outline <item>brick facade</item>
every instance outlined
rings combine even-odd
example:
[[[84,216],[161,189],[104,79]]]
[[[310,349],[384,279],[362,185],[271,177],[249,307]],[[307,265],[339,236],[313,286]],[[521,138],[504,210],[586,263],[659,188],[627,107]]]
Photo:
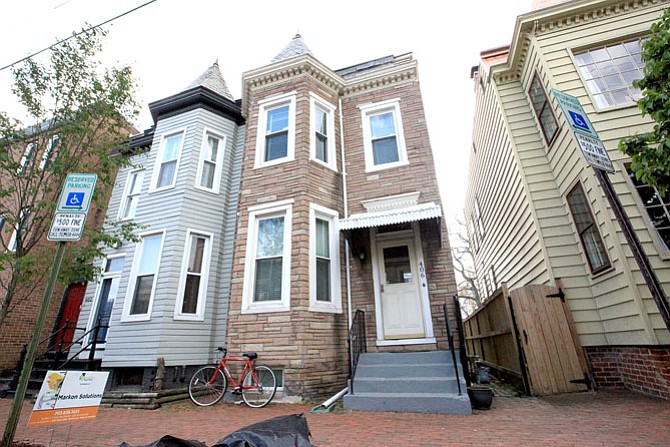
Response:
[[[584,348],[589,361],[592,375],[595,382],[596,388],[605,390],[622,389],[631,390],[645,394],[670,400],[670,346],[603,346],[601,347],[588,347]]]
[[[310,202],[336,211],[342,219],[345,215],[340,133],[341,127],[346,161],[346,183],[349,214],[365,212],[361,201],[420,191],[419,203],[440,202],[438,187],[415,66],[412,62],[402,73],[391,79],[359,85],[325,69],[310,56],[297,62],[289,69],[279,64],[275,74],[271,68],[260,75],[247,74],[245,80],[245,98],[248,129],[246,136],[233,271],[227,340],[230,353],[257,351],[262,363],[283,371],[284,396],[308,398],[332,395],[346,385],[348,366],[346,282],[344,234],[340,234],[342,309],[339,314],[309,310]],[[290,310],[282,312],[242,313],[246,251],[249,226],[249,207],[292,199]],[[399,98],[408,160],[407,165],[366,174],[362,114],[359,106]],[[438,344],[397,346],[393,349],[447,349],[442,304],[457,290],[444,221],[432,220],[418,223],[424,256],[433,323]],[[290,92],[296,92],[294,160],[255,169],[259,114],[259,101]],[[374,287],[370,251],[370,229],[350,231],[351,254],[350,281],[353,310],[361,309],[366,312],[368,350],[376,350]],[[335,135],[338,172],[310,160],[310,91],[335,106]],[[366,260],[359,260],[360,251],[366,252]],[[343,120],[340,126],[340,103]]]

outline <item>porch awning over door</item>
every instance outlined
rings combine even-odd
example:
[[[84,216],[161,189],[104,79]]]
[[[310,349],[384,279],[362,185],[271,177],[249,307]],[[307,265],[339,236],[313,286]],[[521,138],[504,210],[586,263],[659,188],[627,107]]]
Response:
[[[339,221],[339,226],[340,230],[345,231],[354,229],[376,227],[380,226],[404,223],[437,218],[441,218],[441,208],[439,204],[431,202],[400,208],[355,214]]]

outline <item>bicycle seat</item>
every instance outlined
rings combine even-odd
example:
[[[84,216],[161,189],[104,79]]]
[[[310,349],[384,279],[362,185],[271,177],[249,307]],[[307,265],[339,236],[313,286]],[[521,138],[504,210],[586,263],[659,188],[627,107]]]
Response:
[[[248,358],[251,360],[257,359],[258,355],[256,352],[248,352],[242,354],[243,356]]]

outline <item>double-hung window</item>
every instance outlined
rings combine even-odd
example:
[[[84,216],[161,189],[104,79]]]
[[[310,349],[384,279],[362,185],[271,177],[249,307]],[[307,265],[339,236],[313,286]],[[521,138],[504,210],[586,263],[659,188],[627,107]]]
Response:
[[[175,319],[193,319],[202,320],[204,316],[205,299],[207,291],[210,255],[212,234],[196,232],[190,230],[187,232],[186,245],[184,255],[178,296],[174,316]]]
[[[139,170],[135,170],[130,172],[127,179],[124,195],[119,212],[119,219],[131,219],[135,216],[143,182],[145,170],[141,169]]]
[[[296,93],[289,93],[259,101],[259,115],[255,167],[259,167],[294,160],[295,130],[295,117]]]
[[[48,140],[47,146],[43,154],[39,167],[40,170],[44,170],[49,164],[56,148],[59,140],[59,135],[55,135]]]
[[[338,216],[337,212],[311,203],[310,208],[310,310],[316,311],[341,312],[340,279],[339,245]]]
[[[27,145],[23,155],[20,161],[19,166],[17,169],[17,174],[23,174],[27,171],[29,163],[35,151],[36,147],[36,143],[31,142]]]
[[[221,175],[225,142],[225,137],[206,130],[204,136],[200,156],[200,160],[197,178],[197,187],[218,193]]]
[[[637,179],[629,164],[626,168],[627,173],[635,188],[643,206],[656,233],[663,243],[663,250],[667,253],[670,249],[670,192],[662,196],[657,189],[648,185]]]
[[[550,146],[558,132],[558,124],[552,109],[551,105],[541,81],[539,75],[535,73],[528,93],[538,122],[547,145]]]
[[[629,41],[615,43],[574,53],[574,59],[580,74],[597,108],[602,109],[619,106],[631,105],[641,98],[642,92],[637,88],[633,86],[633,81],[643,77],[645,63],[642,58],[642,39],[637,39]]]
[[[140,321],[150,319],[152,304],[156,286],[156,277],[159,270],[164,232],[141,235],[141,241],[137,246],[135,251],[133,267],[127,296],[124,307],[124,321]]]
[[[16,251],[19,244],[19,237],[21,240],[21,245],[25,247],[26,243],[25,238],[28,232],[31,214],[31,207],[24,207],[21,211],[19,216],[19,220],[14,226],[14,230],[7,248],[10,251]]]
[[[311,114],[311,142],[310,158],[325,165],[331,169],[336,170],[335,140],[334,135],[334,121],[335,107],[311,92],[310,104]]]
[[[176,180],[180,154],[182,149],[184,134],[181,132],[164,136],[161,143],[157,156],[155,170],[154,168],[153,189],[155,190],[173,187]]]
[[[578,233],[592,273],[597,273],[606,269],[611,266],[610,262],[594,218],[592,214],[585,193],[580,182],[567,194],[567,199],[571,214]]]
[[[243,297],[243,313],[282,311],[290,310],[290,283],[292,200],[272,204],[253,207],[249,209],[249,225],[245,271],[245,279]]]
[[[367,172],[385,169],[408,164],[405,143],[404,134],[400,111],[400,99],[395,99],[378,103],[359,106],[362,114],[366,168]]]

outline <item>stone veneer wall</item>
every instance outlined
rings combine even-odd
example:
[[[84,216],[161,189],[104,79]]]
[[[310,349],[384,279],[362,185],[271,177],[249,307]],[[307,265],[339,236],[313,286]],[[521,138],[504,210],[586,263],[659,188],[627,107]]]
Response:
[[[599,347],[584,347],[597,389],[627,389],[645,394],[670,400],[670,346],[603,346]]]
[[[342,191],[340,174],[317,163],[309,161],[310,99],[309,92],[313,92],[335,105],[338,101],[336,93],[307,74],[303,74],[249,90],[250,111],[246,140],[235,248],[235,255],[228,327],[228,347],[231,354],[247,351],[259,352],[259,362],[283,371],[284,396],[308,398],[332,395],[346,385],[348,376],[347,325],[346,301],[340,314],[309,311],[309,206],[313,203],[342,212]],[[292,230],[290,296],[290,311],[252,314],[241,314],[245,259],[249,219],[248,208],[258,204],[275,202],[292,198]],[[296,115],[295,160],[254,170],[259,100],[297,90]],[[344,269],[342,269],[342,289],[345,290]]]

